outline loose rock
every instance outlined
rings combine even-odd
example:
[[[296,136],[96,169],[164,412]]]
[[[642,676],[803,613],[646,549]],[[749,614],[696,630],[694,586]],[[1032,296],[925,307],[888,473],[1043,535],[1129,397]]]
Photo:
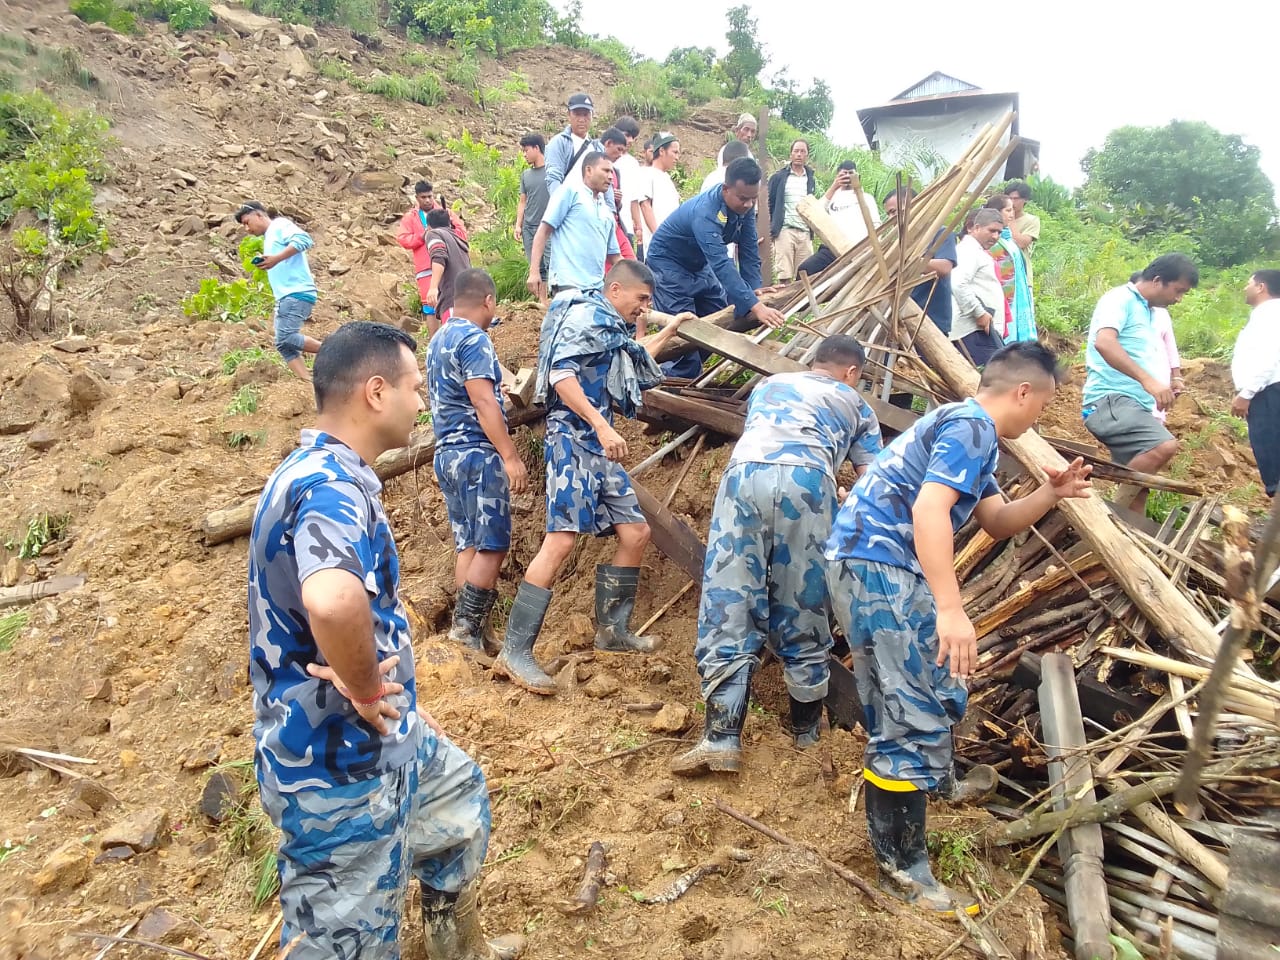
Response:
[[[156,848],[166,832],[169,820],[169,814],[167,810],[157,805],[139,810],[113,825],[98,838],[100,848],[106,850],[113,847],[126,846],[139,853],[148,851]]]
[[[80,885],[87,879],[93,852],[76,838],[65,843],[51,854],[37,873],[32,876],[32,882],[36,892],[42,894],[60,890],[70,890]]]
[[[688,708],[681,704],[666,704],[650,722],[649,729],[654,732],[661,733],[679,733],[688,728],[691,716]]]
[[[598,673],[582,686],[582,690],[586,695],[598,699],[610,697],[616,694],[620,688],[620,682],[612,675],[603,671]]]

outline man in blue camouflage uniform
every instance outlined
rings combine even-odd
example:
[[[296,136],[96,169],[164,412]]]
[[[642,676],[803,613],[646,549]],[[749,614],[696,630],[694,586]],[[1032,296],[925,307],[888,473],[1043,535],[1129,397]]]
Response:
[[[482,650],[485,631],[497,594],[495,583],[511,542],[509,493],[521,493],[527,487],[527,471],[508,433],[502,403],[500,366],[488,330],[496,312],[496,291],[492,278],[482,269],[468,269],[455,279],[453,316],[430,341],[426,360],[435,444],[434,471],[445,501],[457,553],[455,580],[457,589],[451,638],[475,650]]]
[[[803,749],[816,743],[829,678],[828,653],[831,643],[822,550],[837,507],[836,471],[848,459],[860,475],[880,451],[879,423],[856,389],[866,354],[852,337],[837,335],[822,341],[811,371],[769,376],[751,392],[743,434],[735,447],[715,499],[706,554],[695,651],[705,704],[705,734],[698,745],[672,762],[671,771],[689,776],[714,771],[737,772],[741,766],[741,738],[752,676],[766,643],[782,662],[796,745]]]
[[[931,793],[955,800],[973,800],[995,785],[995,771],[985,767],[959,783],[954,777],[951,727],[962,718],[968,696],[964,681],[977,663],[976,633],[962,606],[954,566],[954,533],[973,513],[989,536],[1002,541],[1034,523],[1063,498],[1089,496],[1088,468],[1078,459],[1061,470],[1044,467],[1050,482],[1021,500],[1006,504],[995,481],[999,438],[1016,438],[1032,426],[1055,392],[1058,372],[1054,355],[1036,341],[1023,341],[996,351],[983,371],[976,398],[935,408],[892,442],[856,484],[838,514],[826,548],[828,586],[835,615],[853,651],[855,678],[869,736],[863,763],[868,833],[880,870],[881,886],[889,893],[936,912],[977,911],[977,902],[940,884],[931,873],[925,843],[926,796]]]
[[[551,585],[579,534],[616,534],[619,543],[612,564],[597,566],[595,606],[597,625],[595,644],[597,650],[651,652],[657,644],[630,632],[629,623],[635,602],[641,560],[650,532],[628,476],[619,463],[627,455],[627,444],[612,426],[614,405],[627,417],[634,417],[642,392],[664,379],[653,358],[690,314],[681,314],[658,333],[636,341],[636,324],[649,312],[654,276],[642,262],[623,259],[606,275],[603,293],[564,293],[553,302],[541,327],[535,401],[547,403],[545,443],[547,535],[521,582],[509,618],[503,649],[493,671],[534,694],[553,695],[556,684],[539,666],[531,653],[552,598]]]
[[[515,943],[496,953],[483,941],[471,893],[483,862],[491,825],[485,776],[417,704],[409,623],[399,595],[397,550],[380,499],[381,483],[370,466],[383,451],[405,444],[423,404],[413,338],[385,324],[350,323],[325,340],[313,367],[318,429],[303,431],[301,445],[271,474],[257,507],[250,540],[248,604],[256,770],[263,807],[283,835],[279,850],[282,945],[292,943],[293,960],[397,960],[401,907],[411,871],[422,887],[425,930],[432,957],[488,958],[514,955]]]

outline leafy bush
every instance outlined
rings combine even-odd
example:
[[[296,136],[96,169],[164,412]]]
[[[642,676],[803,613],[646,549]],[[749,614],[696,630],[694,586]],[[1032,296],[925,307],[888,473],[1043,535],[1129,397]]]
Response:
[[[136,16],[131,10],[127,9],[115,0],[71,0],[70,11],[86,23],[102,23],[119,33],[133,33],[137,30]]]
[[[427,35],[453,41],[463,51],[477,50],[500,55],[515,49],[547,43],[562,27],[562,19],[547,0],[391,0],[390,7],[403,23],[417,26]]]
[[[369,34],[375,32],[379,24],[378,5],[375,0],[247,0],[246,6],[258,13],[291,22],[312,23],[329,23],[344,26],[358,33]]]
[[[191,29],[197,29],[208,25],[211,19],[210,7],[206,0],[136,0],[135,7],[143,16],[166,21],[175,32],[181,33]]]
[[[201,283],[198,291],[184,299],[181,305],[185,314],[198,319],[240,323],[252,316],[264,316],[272,310],[274,302],[269,291],[246,279],[237,279],[228,283],[214,278],[205,278]]]

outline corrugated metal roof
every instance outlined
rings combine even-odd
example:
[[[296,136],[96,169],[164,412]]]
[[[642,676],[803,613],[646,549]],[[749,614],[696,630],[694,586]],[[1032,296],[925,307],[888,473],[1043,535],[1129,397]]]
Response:
[[[921,97],[943,95],[978,90],[977,86],[938,71],[935,71],[912,86],[893,97],[893,101],[913,99]]]

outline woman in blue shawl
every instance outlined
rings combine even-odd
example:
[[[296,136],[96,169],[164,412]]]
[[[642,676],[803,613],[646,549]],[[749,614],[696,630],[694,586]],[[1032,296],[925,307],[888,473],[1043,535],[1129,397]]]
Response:
[[[999,239],[990,250],[1005,293],[1007,325],[1002,337],[1006,343],[1024,340],[1034,340],[1039,338],[1035,321],[1033,300],[1024,252],[1013,240],[1010,228],[1015,217],[1012,199],[1004,194],[996,194],[984,206],[1001,212],[1005,225]]]

